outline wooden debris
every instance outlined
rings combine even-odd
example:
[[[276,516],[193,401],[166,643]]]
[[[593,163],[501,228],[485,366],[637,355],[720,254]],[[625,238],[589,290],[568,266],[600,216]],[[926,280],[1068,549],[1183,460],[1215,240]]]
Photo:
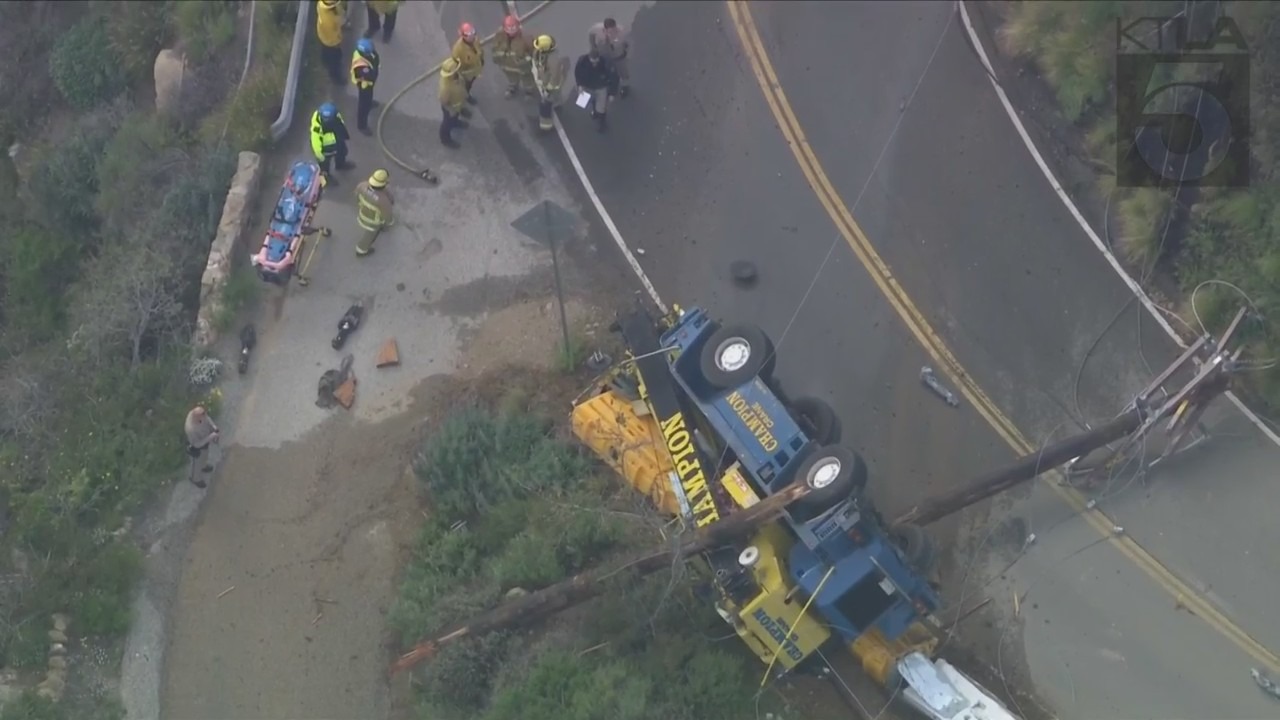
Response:
[[[349,410],[352,406],[355,399],[356,385],[356,379],[353,374],[348,376],[345,380],[334,389],[333,394],[336,401],[344,408]]]
[[[393,337],[384,342],[377,355],[375,366],[381,368],[398,366],[400,362],[399,358],[397,342]]]
[[[779,517],[785,507],[810,492],[806,484],[796,484],[746,509],[737,512],[682,539],[677,548],[648,549],[627,559],[612,569],[585,572],[548,587],[507,601],[492,610],[480,614],[440,635],[422,640],[392,663],[389,674],[394,675],[434,656],[439,648],[462,639],[519,626],[526,626],[599,595],[609,587],[609,579],[625,571],[639,577],[671,568],[673,562],[697,556],[711,548],[719,547],[751,533],[762,525]]]

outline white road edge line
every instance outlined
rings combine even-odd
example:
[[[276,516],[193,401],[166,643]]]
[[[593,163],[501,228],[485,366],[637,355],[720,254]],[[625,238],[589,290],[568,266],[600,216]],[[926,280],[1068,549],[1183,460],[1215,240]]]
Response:
[[[1142,288],[1124,268],[1084,217],[1047,164],[1025,127],[1002,87],[996,79],[996,73],[974,28],[967,10],[964,0],[956,0],[963,24],[972,44],[987,72],[987,77],[995,91],[1006,113],[1026,147],[1052,188],[1085,233],[1112,268],[1160,326],[1184,350],[1187,345],[1172,327]],[[1272,442],[1280,447],[1280,437],[1233,393],[1229,391],[1225,394],[1233,405],[1253,423]]]
[[[616,225],[596,192],[562,126],[553,110],[553,122],[558,137],[584,189],[600,217],[629,265],[656,306],[665,314],[669,309],[661,299],[656,289],[639,263],[637,258],[626,243]],[[515,0],[505,0],[509,14],[520,17]]]
[[[553,116],[555,130],[575,171],[599,215],[615,241],[620,250],[652,300],[664,314],[668,311],[655,288],[640,265],[637,259],[625,242],[619,230],[597,194],[563,128],[558,117]]]

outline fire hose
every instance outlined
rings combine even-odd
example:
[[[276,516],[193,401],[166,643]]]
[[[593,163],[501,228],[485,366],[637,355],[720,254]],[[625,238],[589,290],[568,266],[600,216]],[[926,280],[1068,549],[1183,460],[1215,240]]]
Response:
[[[388,147],[383,138],[383,126],[392,106],[411,90],[437,74],[442,66],[438,63],[423,74],[406,85],[391,98],[384,106],[377,121],[376,134],[378,145],[386,157],[399,167],[432,184],[438,183],[438,178],[427,168],[416,167],[393,153]],[[551,4],[554,0],[543,0],[539,4],[519,17],[522,24]],[[497,36],[499,32],[494,32],[482,39],[481,45],[489,45]]]

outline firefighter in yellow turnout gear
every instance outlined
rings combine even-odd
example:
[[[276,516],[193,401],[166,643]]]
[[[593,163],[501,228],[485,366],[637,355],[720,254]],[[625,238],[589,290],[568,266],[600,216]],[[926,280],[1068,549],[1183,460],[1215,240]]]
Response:
[[[358,257],[364,257],[374,252],[374,243],[381,231],[394,225],[395,221],[393,214],[394,197],[388,187],[389,175],[385,169],[377,169],[366,181],[359,184],[355,190],[358,206],[357,223],[364,232],[357,244],[356,253]]]
[[[534,39],[531,69],[535,86],[540,95],[539,112],[539,130],[548,131],[554,129],[553,109],[560,102],[560,93],[568,68],[567,60],[555,56],[556,42],[552,36],[544,34]]]
[[[533,95],[535,88],[532,75],[532,45],[523,34],[519,20],[514,15],[508,15],[504,20],[501,31],[495,35],[493,43],[493,55],[496,62],[502,70],[508,81],[508,87],[504,95],[509,98],[517,94],[523,85],[527,95]]]

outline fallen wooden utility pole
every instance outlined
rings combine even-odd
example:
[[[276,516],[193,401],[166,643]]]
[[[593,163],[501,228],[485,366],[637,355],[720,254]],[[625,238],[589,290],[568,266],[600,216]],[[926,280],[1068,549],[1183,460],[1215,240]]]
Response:
[[[1085,433],[1071,437],[1020,458],[1012,464],[982,477],[956,490],[928,498],[894,521],[894,525],[906,524],[927,525],[1038,476],[1077,457],[1083,456],[1108,444],[1129,435],[1139,428],[1144,419],[1144,413],[1137,409],[1132,409],[1107,424]]]
[[[730,543],[780,516],[785,507],[808,494],[809,488],[802,482],[745,509],[701,529],[674,548],[651,551],[634,556],[611,570],[585,573],[505,603],[439,636],[419,642],[390,666],[392,676],[432,657],[440,647],[462,639],[536,621],[597,596],[607,590],[609,578],[623,572],[643,576],[671,567],[672,563]]]

